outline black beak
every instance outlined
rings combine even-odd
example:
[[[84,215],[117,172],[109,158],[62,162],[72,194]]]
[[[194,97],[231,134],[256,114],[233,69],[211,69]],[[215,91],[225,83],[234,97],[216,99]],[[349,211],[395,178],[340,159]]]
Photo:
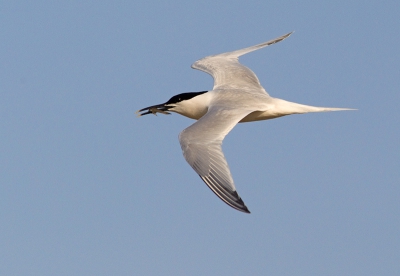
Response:
[[[155,105],[144,108],[137,111],[136,113],[138,116],[138,117],[149,114],[153,114],[155,115],[158,113],[160,113],[168,115],[171,113],[167,112],[172,107],[168,106],[167,107],[165,102],[164,104]],[[144,113],[139,113],[142,112]]]

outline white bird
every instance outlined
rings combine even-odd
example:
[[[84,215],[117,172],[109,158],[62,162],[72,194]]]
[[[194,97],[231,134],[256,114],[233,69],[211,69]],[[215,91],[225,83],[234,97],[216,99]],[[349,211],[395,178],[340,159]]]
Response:
[[[209,73],[214,79],[214,85],[213,90],[209,91],[183,93],[174,96],[164,103],[137,110],[138,116],[160,113],[167,114],[171,111],[193,119],[198,120],[180,133],[179,140],[185,159],[201,178],[216,195],[231,207],[246,213],[250,212],[238,194],[231,175],[229,167],[221,148],[223,139],[237,123],[272,119],[287,115],[314,112],[321,112],[345,110],[353,110],[346,108],[333,108],[309,106],[295,103],[272,97],[264,90],[254,72],[245,66],[239,63],[238,58],[243,55],[281,41],[290,36],[292,32],[275,39],[253,46],[239,50],[206,57],[195,62],[191,67]]]

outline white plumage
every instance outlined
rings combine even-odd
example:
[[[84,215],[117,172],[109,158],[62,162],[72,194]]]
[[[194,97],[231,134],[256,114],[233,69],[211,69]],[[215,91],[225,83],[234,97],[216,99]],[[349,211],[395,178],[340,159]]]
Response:
[[[175,112],[187,117],[198,120],[180,133],[179,138],[184,157],[189,164],[214,193],[230,206],[242,212],[250,213],[248,209],[238,194],[227,163],[221,148],[223,139],[237,123],[271,119],[287,115],[314,112],[349,110],[345,108],[332,108],[308,106],[290,102],[269,96],[260,83],[256,75],[247,67],[239,63],[238,58],[242,55],[279,42],[290,36],[291,32],[275,39],[253,46],[239,50],[206,57],[195,62],[191,67],[209,73],[214,79],[214,86],[212,91],[184,93],[175,96],[165,103],[144,108],[137,112],[143,112],[139,116],[158,112],[166,114],[170,111]]]

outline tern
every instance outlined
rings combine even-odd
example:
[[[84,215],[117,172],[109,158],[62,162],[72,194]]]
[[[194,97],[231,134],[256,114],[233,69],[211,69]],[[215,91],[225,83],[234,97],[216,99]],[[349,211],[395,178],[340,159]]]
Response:
[[[174,96],[164,103],[147,107],[137,111],[138,116],[161,113],[166,114],[174,112],[197,121],[182,131],[179,135],[179,140],[184,158],[206,184],[220,199],[233,208],[246,213],[251,213],[237,192],[229,167],[222,150],[222,142],[224,138],[233,128],[238,123],[272,119],[293,114],[300,114],[312,112],[322,112],[346,110],[353,110],[348,108],[333,108],[308,106],[271,97],[261,85],[255,73],[245,66],[239,63],[238,58],[245,54],[279,42],[290,36],[292,32],[275,39],[243,49],[205,57],[192,64],[192,68],[203,71],[211,75],[214,80],[214,85],[211,91],[192,92],[182,93]]]

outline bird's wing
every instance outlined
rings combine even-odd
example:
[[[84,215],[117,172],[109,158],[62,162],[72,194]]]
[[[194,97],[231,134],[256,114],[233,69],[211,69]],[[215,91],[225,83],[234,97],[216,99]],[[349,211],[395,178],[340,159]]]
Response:
[[[235,185],[230,172],[229,167],[222,151],[221,145],[224,138],[241,119],[254,110],[232,109],[222,109],[218,107],[210,107],[208,112],[196,122],[181,132],[179,138],[184,157],[193,169],[198,173],[201,178],[215,194],[227,204],[236,209],[243,212],[250,213],[246,206],[236,191]]]
[[[214,79],[214,90],[220,88],[231,88],[235,89],[240,88],[255,88],[266,93],[260,84],[259,80],[252,70],[239,63],[238,58],[245,54],[279,42],[283,40],[292,34],[292,32],[282,36],[260,44],[246,48],[234,51],[211,56],[209,56],[199,60],[192,64],[192,68],[203,71],[211,75]]]

